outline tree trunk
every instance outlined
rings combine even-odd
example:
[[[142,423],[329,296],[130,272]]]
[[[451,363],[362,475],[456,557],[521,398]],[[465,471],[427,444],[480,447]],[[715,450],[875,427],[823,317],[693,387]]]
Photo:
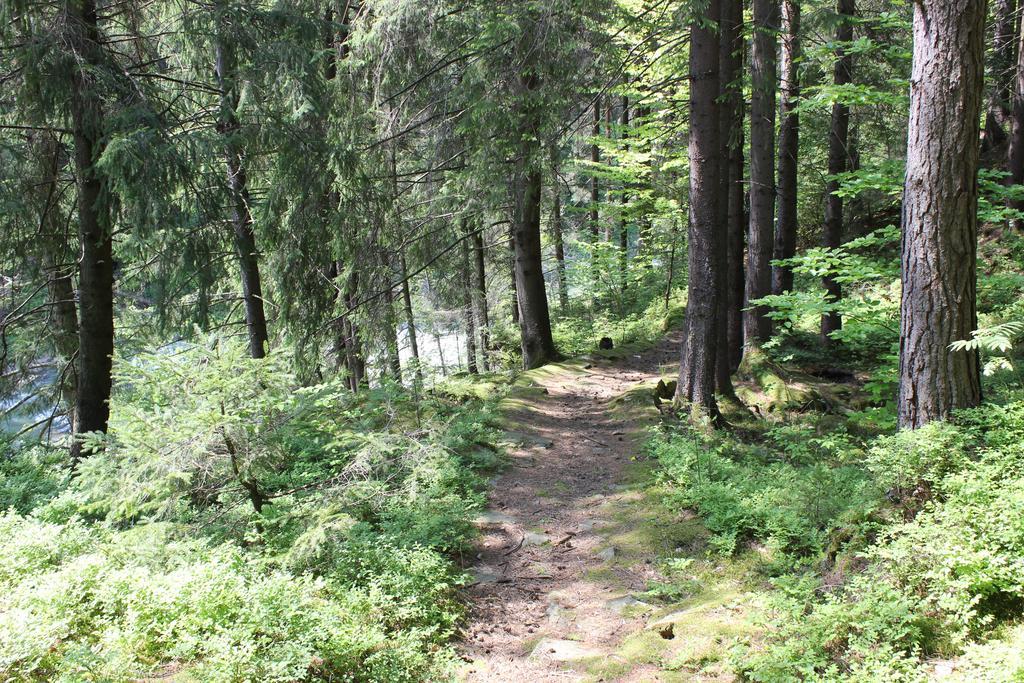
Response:
[[[400,252],[399,259],[402,281],[402,294],[407,333],[414,365],[416,382],[421,383],[423,378],[418,345],[417,333],[415,325],[415,319],[412,302],[407,265],[404,252]]]
[[[1009,180],[1011,184],[1018,185],[1024,184],[1024,21],[1020,22],[1019,40],[1017,48],[1017,63],[1013,83],[1011,133],[1008,150],[1008,164],[1010,175]],[[1011,208],[1024,212],[1024,201],[1011,201]],[[1015,221],[1018,230],[1024,229],[1024,219]]]
[[[474,300],[474,306],[477,318],[477,327],[479,334],[479,346],[483,372],[490,372],[489,359],[490,344],[489,331],[489,316],[487,299],[485,257],[483,239],[483,225],[481,220],[477,229],[472,232],[474,257],[474,280],[473,284]]]
[[[799,115],[796,109],[800,95],[799,73],[801,58],[799,31],[800,27],[800,0],[783,0],[782,7],[783,34],[781,56],[781,95],[778,149],[778,196],[777,221],[773,256],[775,260],[791,259],[795,254],[798,226],[797,205],[799,137]],[[773,266],[772,293],[777,295],[793,290],[793,272],[789,266]]]
[[[718,302],[715,243],[719,238],[716,222],[718,218],[717,202],[719,194],[719,135],[718,98],[720,89],[718,28],[721,9],[720,0],[707,0],[702,16],[696,16],[692,22],[689,61],[691,84],[689,111],[690,121],[689,152],[690,168],[690,218],[688,260],[689,268],[685,339],[683,343],[676,402],[704,410],[711,415],[718,414],[715,399],[715,364],[718,329],[716,325]]]
[[[103,69],[96,6],[94,0],[67,2],[66,11],[69,17],[69,41],[83,67],[73,69],[70,103],[75,150],[75,169],[78,188],[79,258],[79,330],[78,391],[76,399],[77,433],[106,432],[109,418],[109,401],[112,384],[112,358],[114,346],[113,287],[113,233],[110,189],[96,165],[104,150],[103,134],[104,114],[93,71]],[[70,453],[74,461],[85,455],[77,438]]]
[[[521,340],[524,368],[533,369],[557,359],[557,353],[553,342],[543,269],[541,243],[541,209],[542,175],[540,167],[540,113],[534,110],[537,104],[528,102],[521,114],[521,144],[519,157],[515,162],[513,239],[515,255],[515,277],[519,304]],[[520,84],[526,96],[540,87],[540,81],[531,73],[524,73],[520,78]]]
[[[401,365],[397,332],[397,324],[394,312],[394,294],[389,282],[383,298],[384,302],[384,338],[388,370],[395,381],[400,383],[402,379]]]
[[[736,99],[732,113],[733,118],[732,135],[727,162],[727,170],[729,182],[726,233],[726,296],[728,301],[727,314],[727,342],[730,355],[730,370],[736,372],[742,359],[743,341],[743,313],[745,292],[744,253],[747,219],[745,204],[747,194],[744,179],[744,108],[741,82],[736,82],[742,75],[743,57],[745,42],[742,35],[742,5],[738,13],[740,25],[732,30],[736,44],[733,54],[736,64],[728,65],[738,73],[732,80],[737,83],[735,89],[730,91],[729,96]]]
[[[837,101],[832,107],[828,157],[828,178],[826,186],[826,200],[822,246],[829,248],[838,248],[842,243],[844,222],[843,199],[838,195],[839,183],[835,176],[847,170],[849,126],[850,113],[848,105]],[[838,0],[837,12],[840,16],[840,22],[836,34],[836,42],[840,44],[834,68],[834,82],[837,87],[849,84],[852,79],[852,55],[842,46],[853,39],[852,21],[855,11],[855,0]],[[832,333],[840,330],[842,322],[839,312],[833,311],[823,314],[821,321],[821,336],[824,343],[830,343]],[[827,276],[822,279],[827,301],[836,302],[841,300],[841,286],[833,277]]]
[[[349,387],[355,394],[363,384],[366,377],[366,365],[359,333],[358,327],[350,315],[344,318],[344,325],[346,360],[349,376]],[[344,304],[347,309],[352,310],[356,308],[358,292],[358,271],[353,269],[349,276],[346,284]]]
[[[552,233],[556,262],[556,272],[558,283],[559,310],[564,315],[568,309],[568,298],[562,214],[561,207],[561,190],[557,162],[557,153],[553,152],[553,188],[552,225]]]
[[[746,284],[745,290],[747,303],[771,293],[771,260],[774,240],[775,168],[775,143],[776,37],[778,18],[778,6],[776,0],[753,0],[753,14],[754,30],[751,59],[752,93],[751,97],[750,148],[750,219],[748,232]],[[759,345],[770,338],[771,326],[766,307],[758,306],[744,312],[744,342],[749,346]]]
[[[228,27],[223,27],[216,46],[215,70],[220,94],[220,108],[218,122],[218,132],[223,136],[227,171],[227,186],[232,208],[232,223],[234,234],[234,244],[239,264],[251,358],[264,358],[268,348],[268,334],[262,294],[257,250],[254,233],[243,153],[237,139],[241,129],[237,114],[240,93],[235,82],[235,65],[233,52],[226,38]]]
[[[930,421],[948,417],[953,410],[979,404],[981,396],[978,353],[950,350],[951,343],[969,338],[977,326],[976,295],[977,209],[980,118],[984,64],[985,0],[945,0],[914,6],[913,31],[913,59],[906,173],[902,219],[902,279],[898,413],[901,428],[917,428]]]
[[[594,140],[591,145],[591,161],[594,166],[590,183],[591,206],[590,211],[590,229],[593,242],[597,243],[599,234],[599,181],[597,175],[597,166],[600,162],[600,148],[596,140],[601,134],[601,121],[600,96],[595,99],[593,111],[592,136]]]
[[[48,319],[56,356],[66,364],[60,374],[60,393],[73,435],[79,431],[76,415],[79,335],[79,329],[73,282],[75,255],[69,245],[58,202],[58,189],[59,171],[66,161],[64,152],[54,133],[40,130],[35,136],[34,153],[39,161],[39,176],[33,179],[32,185],[40,212],[40,235],[42,263],[47,285],[49,302]]]
[[[519,325],[520,321],[520,308],[516,269],[516,257],[515,234],[514,227],[509,230],[509,241],[508,241],[510,256],[509,255],[510,277],[510,311],[512,320],[514,324]]]
[[[522,169],[517,186],[515,237],[514,241],[516,277],[520,311],[520,326],[524,368],[532,369],[557,359],[551,331],[543,272],[540,233],[540,200],[542,181],[541,172],[536,169]]]
[[[730,258],[738,259],[742,270],[742,223],[737,224],[739,231],[739,252],[730,251],[730,198],[733,191],[733,180],[730,175],[730,162],[742,136],[742,91],[742,0],[721,0],[721,22],[719,52],[720,73],[719,122],[719,153],[717,213],[716,225],[725,226],[725,233],[716,240],[717,313],[716,374],[717,392],[731,397],[735,394],[731,379],[734,356],[743,352],[739,344],[734,351],[730,345],[730,315],[734,310],[738,314],[742,306],[742,297],[737,303],[730,295],[730,272],[735,270],[729,262]],[[736,315],[736,322],[740,323],[740,316]]]
[[[471,266],[469,241],[470,237],[466,219],[464,218],[460,222],[461,234],[460,247],[463,294],[463,318],[464,322],[467,365],[467,371],[471,374],[479,374],[476,355],[476,334],[473,295],[473,270]]]
[[[986,118],[985,143],[987,147],[995,147],[1005,142],[1008,128],[1012,126],[1011,118],[1016,63],[1019,19],[1016,0],[994,0],[992,10],[994,19],[993,30],[993,42],[991,54],[991,88]]]
[[[620,288],[620,292],[625,292],[628,284],[628,225],[625,214],[627,209],[628,197],[627,189],[628,185],[624,180],[620,200],[620,213],[618,229],[619,234],[618,257]],[[624,141],[628,139],[629,113],[629,100],[624,95],[621,99],[620,125],[621,129],[621,139]],[[624,152],[627,146],[624,142]]]

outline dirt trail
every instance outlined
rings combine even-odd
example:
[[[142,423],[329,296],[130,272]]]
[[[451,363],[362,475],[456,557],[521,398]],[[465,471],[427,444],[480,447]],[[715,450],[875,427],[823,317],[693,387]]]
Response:
[[[478,580],[469,590],[473,606],[461,650],[468,661],[464,680],[523,682],[583,680],[584,661],[618,656],[614,651],[624,637],[646,627],[646,620],[629,608],[636,603],[627,590],[640,590],[656,574],[649,559],[623,566],[612,560],[616,551],[600,532],[609,522],[604,506],[611,497],[625,495],[626,468],[637,451],[640,429],[616,417],[611,401],[636,386],[671,373],[677,365],[679,334],[671,334],[654,348],[641,353],[623,352],[618,358],[598,361],[580,368],[582,375],[571,369],[537,373],[537,381],[547,393],[538,392],[509,417],[525,444],[511,452],[511,466],[493,482],[489,509],[478,522],[482,529],[477,562],[470,568]],[[636,668],[617,680],[655,680]]]

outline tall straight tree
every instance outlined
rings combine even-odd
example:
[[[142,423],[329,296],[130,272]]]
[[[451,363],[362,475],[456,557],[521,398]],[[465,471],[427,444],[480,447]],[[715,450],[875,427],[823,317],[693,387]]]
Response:
[[[775,172],[775,108],[778,5],[776,0],[753,0],[753,18],[754,28],[751,57],[751,76],[752,80],[750,122],[750,215],[748,232],[746,281],[745,294],[748,302],[761,298],[771,293],[771,260],[774,240]],[[765,306],[748,307],[744,316],[744,343],[748,346],[756,346],[769,340],[772,326]]]
[[[745,237],[747,226],[745,203],[747,193],[744,181],[744,103],[742,88],[742,79],[745,45],[742,29],[743,15],[743,0],[723,0],[735,4],[729,14],[735,21],[733,26],[723,26],[723,40],[732,39],[732,49],[728,51],[728,57],[722,64],[725,93],[724,103],[732,119],[727,160],[728,188],[726,219],[726,244],[725,248],[727,313],[726,332],[730,361],[730,370],[735,371],[741,362],[743,346],[743,312],[745,291],[744,260]]]
[[[716,416],[715,383],[716,346],[718,342],[717,313],[718,305],[717,243],[721,238],[718,227],[719,173],[720,162],[718,100],[720,92],[720,64],[719,27],[721,15],[720,0],[707,0],[694,6],[689,55],[690,87],[689,118],[690,207],[688,263],[689,267],[687,308],[676,401]]]
[[[77,205],[80,247],[79,262],[79,338],[76,410],[79,434],[107,430],[112,379],[112,357],[114,349],[113,289],[114,285],[112,199],[111,188],[97,165],[105,150],[103,102],[97,81],[104,64],[96,3],[92,0],[67,0],[64,10],[68,19],[68,43],[75,56],[70,94],[71,118],[75,149],[74,162],[78,193]],[[84,453],[77,438],[72,447],[72,458],[76,460]]]
[[[798,225],[797,220],[798,161],[799,147],[799,115],[797,108],[800,95],[800,7],[799,0],[782,0],[781,96],[778,150],[778,195],[777,218],[773,256],[776,260],[792,258],[795,254]],[[772,272],[772,294],[781,294],[793,289],[793,273],[790,267],[775,265]]]
[[[481,360],[481,366],[484,372],[488,372],[490,362],[488,356],[490,348],[490,325],[487,299],[486,270],[483,237],[483,222],[479,218],[477,228],[472,233],[474,260],[473,298],[479,337],[479,345]]]
[[[215,69],[220,99],[218,118],[218,131],[222,135],[227,173],[227,187],[231,205],[234,242],[240,272],[250,353],[253,358],[263,358],[267,352],[268,337],[257,251],[243,150],[240,139],[241,124],[237,114],[241,93],[237,77],[237,64],[228,9],[221,2],[218,6],[218,33],[215,48]]]
[[[1020,21],[1017,49],[1017,60],[1012,83],[1010,138],[1008,148],[1008,169],[1010,173],[1009,182],[1016,185],[1024,184],[1024,21]],[[1011,207],[1020,211],[1024,211],[1024,201],[1011,201]],[[1024,229],[1024,221],[1017,220],[1017,229]]]
[[[716,272],[718,293],[716,364],[716,385],[718,393],[730,396],[734,394],[731,377],[742,351],[742,331],[733,329],[730,323],[741,327],[742,289],[736,297],[733,288],[738,282],[742,288],[742,279],[736,276],[742,273],[743,244],[742,197],[736,189],[741,202],[738,221],[734,224],[731,220],[733,184],[740,179],[733,177],[732,161],[735,149],[741,143],[742,109],[742,0],[720,0],[721,16],[719,50],[720,73],[719,122],[719,160],[717,212],[717,225],[725,227],[725,233],[716,240]],[[738,157],[742,167],[742,151]],[[738,236],[738,245],[732,242]]]
[[[849,106],[840,99],[832,105],[828,153],[828,177],[826,185],[826,198],[822,244],[825,248],[838,248],[842,243],[844,223],[843,198],[838,194],[839,182],[837,176],[847,170],[849,155],[848,149],[850,116]],[[854,0],[838,0],[837,9],[839,23],[836,30],[837,53],[834,68],[833,81],[838,90],[852,81],[852,55],[847,46],[853,38],[853,27],[852,20],[856,10]],[[841,329],[842,321],[838,311],[829,311],[822,315],[820,330],[822,339],[827,345],[831,340],[831,335]],[[823,281],[827,301],[834,303],[840,301],[842,294],[841,285],[834,277],[826,276]]]
[[[460,270],[462,289],[462,308],[464,327],[467,363],[467,371],[471,374],[478,374],[478,368],[476,354],[476,345],[477,335],[475,323],[473,273],[471,262],[469,241],[471,240],[467,221],[464,217],[460,222],[460,241],[459,245],[460,257]]]
[[[986,147],[997,146],[1004,142],[1012,124],[1012,96],[1017,57],[1018,27],[1020,21],[1016,0],[992,0],[993,30],[990,64],[991,80],[988,107],[985,122],[985,139]]]
[[[976,295],[977,214],[980,117],[983,93],[985,0],[940,0],[914,4],[911,98],[902,220],[902,276],[898,410],[899,427],[915,429],[930,421],[946,418],[956,409],[977,405],[981,398],[978,354],[950,348],[954,342],[969,339],[977,326]]]
[[[590,183],[590,227],[592,242],[597,243],[599,235],[599,203],[600,199],[599,184],[597,173],[597,166],[601,161],[600,150],[597,140],[601,133],[601,121],[600,94],[595,99],[593,104],[592,139],[590,150],[591,161],[593,168]]]

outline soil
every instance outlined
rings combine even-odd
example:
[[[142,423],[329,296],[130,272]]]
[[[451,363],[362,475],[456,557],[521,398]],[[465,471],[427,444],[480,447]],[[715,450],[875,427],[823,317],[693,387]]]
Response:
[[[538,373],[534,379],[542,388],[507,415],[513,429],[530,434],[521,446],[510,449],[510,466],[494,480],[487,512],[477,521],[482,530],[476,561],[468,568],[478,579],[468,590],[472,608],[460,650],[467,661],[464,680],[533,682],[584,680],[587,662],[614,657],[624,638],[648,627],[646,615],[637,613],[632,591],[641,590],[658,575],[650,557],[631,553],[628,565],[614,559],[618,551],[601,529],[609,524],[607,501],[630,494],[627,481],[642,438],[642,428],[614,407],[614,400],[637,387],[671,375],[677,366],[680,335],[675,332],[646,352],[606,351],[608,357],[569,369]],[[651,670],[639,665],[614,680],[660,680]]]

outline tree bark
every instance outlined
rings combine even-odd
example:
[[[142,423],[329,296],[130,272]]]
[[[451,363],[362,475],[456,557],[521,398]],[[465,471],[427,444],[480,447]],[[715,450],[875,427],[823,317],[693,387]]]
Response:
[[[38,160],[38,176],[32,179],[32,187],[40,213],[40,248],[44,275],[47,279],[49,328],[56,354],[65,364],[60,373],[60,393],[73,435],[78,432],[78,423],[76,414],[79,336],[78,314],[76,309],[73,277],[75,264],[73,250],[69,245],[58,203],[58,184],[60,168],[67,162],[65,152],[54,134],[48,130],[33,134],[33,152]]]
[[[460,268],[462,272],[463,310],[467,364],[467,371],[471,374],[479,374],[476,355],[476,340],[477,336],[475,322],[473,295],[473,273],[470,258],[470,248],[468,243],[470,238],[466,219],[464,217],[460,222],[461,232],[460,249],[461,261]]]
[[[237,138],[242,129],[236,113],[240,95],[236,82],[234,53],[226,35],[230,28],[222,27],[215,48],[215,69],[220,95],[220,108],[218,122],[218,131],[224,139],[224,147],[227,171],[227,186],[232,208],[232,223],[236,254],[238,258],[251,358],[264,358],[268,349],[268,333],[263,301],[257,251],[252,219],[243,152]]]
[[[725,227],[725,233],[716,240],[716,271],[718,296],[717,300],[716,387],[719,394],[730,396],[735,394],[731,379],[734,357],[737,363],[742,350],[741,344],[734,349],[731,345],[730,315],[735,311],[735,323],[741,323],[742,293],[738,302],[730,294],[730,275],[736,270],[729,262],[731,258],[737,259],[742,273],[742,222],[736,225],[739,231],[739,251],[731,251],[730,199],[733,189],[730,165],[735,148],[741,144],[742,127],[742,0],[720,0],[721,23],[719,49],[720,76],[719,119],[719,167],[718,171],[717,225]],[[742,166],[742,151],[739,159]]]
[[[842,244],[844,221],[843,199],[838,195],[839,181],[835,176],[847,170],[850,110],[844,102],[837,102],[832,105],[828,158],[828,178],[826,186],[826,199],[822,245],[827,248],[837,248]],[[855,13],[855,0],[838,0],[837,10],[840,21],[836,34],[836,42],[840,44],[837,50],[837,57],[834,67],[834,82],[837,87],[849,84],[852,79],[852,55],[842,46],[853,39],[852,19]],[[820,332],[824,344],[832,342],[831,335],[841,329],[842,323],[840,314],[835,310],[822,315]],[[826,300],[833,303],[841,300],[841,285],[832,276],[824,276],[823,283],[826,293]]]
[[[387,357],[387,368],[393,379],[400,383],[402,379],[402,374],[397,333],[397,323],[394,312],[394,293],[389,282],[383,298],[384,310],[384,317],[383,315],[385,349]]]
[[[985,130],[985,142],[988,147],[998,146],[1006,140],[1008,128],[1012,126],[1012,104],[1017,58],[1018,27],[1019,19],[1016,0],[993,0],[993,40],[990,65],[991,71],[991,86]]]
[[[590,183],[591,206],[590,211],[590,229],[593,242],[597,243],[599,235],[599,181],[597,175],[597,166],[600,162],[600,148],[596,140],[601,135],[601,119],[600,96],[595,99],[593,107],[592,137],[594,138],[590,148],[591,161],[594,166]]]
[[[1019,40],[1017,46],[1017,63],[1013,81],[1011,124],[1011,132],[1008,149],[1008,169],[1010,173],[1009,182],[1014,185],[1024,184],[1024,22],[1020,22]],[[1011,208],[1024,212],[1024,201],[1011,201]],[[1015,221],[1018,230],[1024,229],[1024,219]]]
[[[473,284],[474,300],[474,306],[477,318],[477,327],[479,334],[479,344],[481,360],[481,366],[484,372],[490,372],[489,350],[490,352],[489,323],[489,316],[487,298],[485,257],[483,239],[483,226],[481,220],[476,230],[472,233],[474,257],[474,280]]]
[[[407,265],[404,252],[400,252],[399,259],[402,281],[402,294],[407,333],[415,370],[415,380],[421,384],[423,378],[419,352],[417,335]]]
[[[556,261],[556,272],[558,284],[559,310],[564,314],[568,309],[568,298],[562,214],[561,209],[561,194],[557,166],[553,175],[552,235]]]
[[[742,76],[745,42],[742,35],[742,0],[738,0],[740,7],[737,14],[739,25],[732,30],[736,46],[732,54],[737,63],[728,65],[737,74],[732,80],[737,86],[727,94],[736,101],[732,111],[733,121],[732,134],[727,161],[727,170],[729,183],[726,231],[726,296],[728,301],[726,327],[731,371],[735,372],[741,363],[743,348],[743,314],[745,291],[744,253],[747,222],[745,203],[747,193],[744,181],[744,107],[741,82],[736,81]]]
[[[690,216],[688,257],[689,271],[685,338],[683,342],[676,402],[717,415],[715,396],[715,364],[718,329],[716,325],[718,302],[715,243],[719,238],[716,223],[718,216],[717,204],[719,193],[719,134],[718,101],[720,87],[718,26],[720,22],[721,6],[719,0],[708,0],[692,24],[689,63],[691,85],[689,111],[690,121],[689,151],[690,173]]]
[[[513,323],[519,326],[520,320],[520,308],[516,269],[516,257],[515,234],[514,228],[510,228],[508,244],[509,248],[510,286],[510,312]]]
[[[96,165],[104,150],[104,112],[92,71],[103,69],[97,13],[94,0],[68,1],[64,9],[69,17],[69,42],[82,66],[73,70],[70,104],[75,151],[74,160],[78,188],[79,258],[79,333],[78,390],[76,399],[77,435],[89,432],[106,432],[109,418],[109,401],[112,385],[112,356],[114,348],[113,276],[113,229],[111,213],[111,190]],[[72,446],[72,459],[77,460],[85,454],[77,437]]]
[[[902,278],[898,412],[899,427],[915,429],[930,421],[944,419],[955,409],[977,405],[981,398],[978,353],[950,350],[951,343],[969,338],[977,326],[976,297],[977,210],[980,119],[984,65],[985,0],[944,0],[914,5],[913,30],[913,59],[906,173],[902,219]]]
[[[747,303],[771,293],[771,259],[773,247],[775,191],[775,142],[776,38],[778,18],[777,0],[753,0],[754,33],[752,43],[751,65],[752,83],[750,137],[750,219],[748,233],[746,284],[745,290]],[[770,339],[771,325],[765,306],[756,306],[744,312],[744,340],[746,345],[758,345]]]
[[[515,193],[513,230],[515,257],[515,278],[519,304],[521,340],[524,368],[533,369],[557,359],[552,333],[543,271],[540,222],[541,213],[542,174],[540,169],[539,114],[530,105],[522,114],[522,143],[519,157],[516,162],[514,189]],[[536,90],[540,85],[539,80],[531,73],[520,77],[521,86],[525,92]]]
[[[800,86],[799,75],[801,56],[799,32],[800,28],[800,0],[783,0],[782,5],[781,95],[778,149],[778,195],[777,218],[773,258],[777,260],[790,259],[795,255],[798,226],[797,205],[799,137],[799,115],[796,108],[800,97]],[[791,268],[786,266],[773,266],[772,277],[772,293],[777,295],[793,290],[793,273]]]
[[[628,201],[627,184],[624,180],[620,200],[620,212],[618,230],[619,235],[618,256],[620,292],[625,292],[628,285],[628,225],[625,214]],[[628,139],[629,113],[629,99],[624,95],[621,99],[620,125],[621,129],[621,139],[624,141]]]

